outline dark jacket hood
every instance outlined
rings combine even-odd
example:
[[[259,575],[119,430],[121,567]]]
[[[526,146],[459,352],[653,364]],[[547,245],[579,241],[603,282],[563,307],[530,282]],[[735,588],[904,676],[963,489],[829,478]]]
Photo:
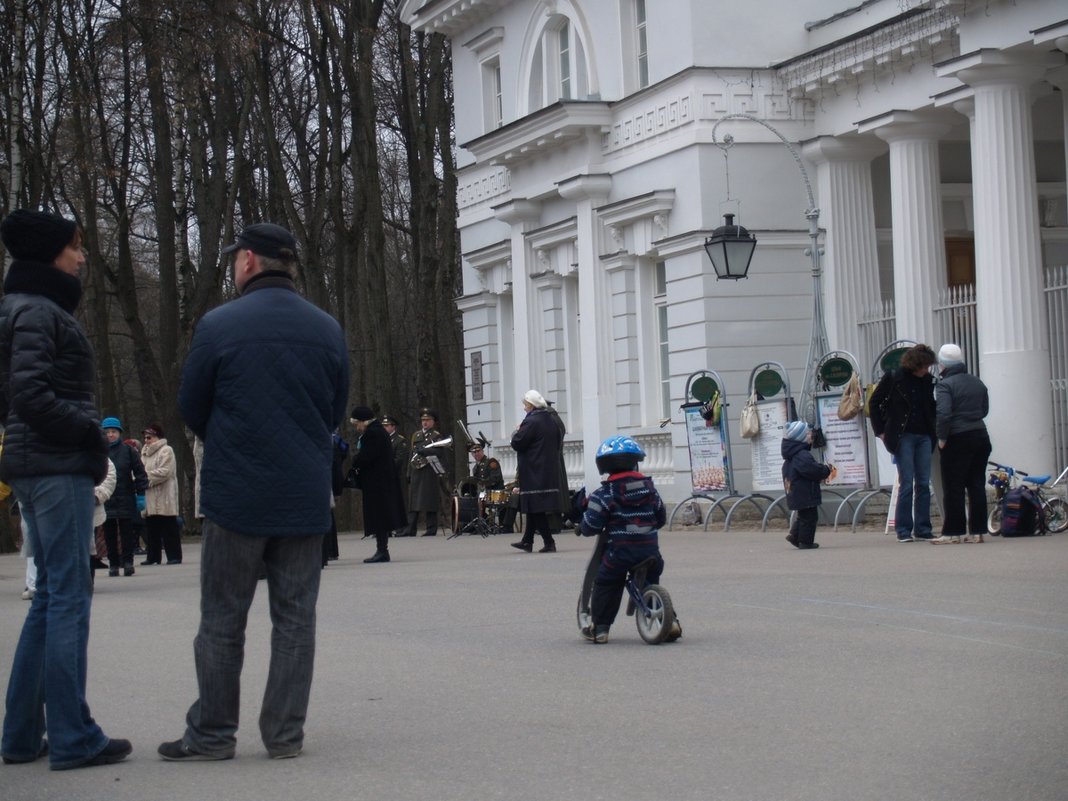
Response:
[[[806,442],[787,439],[783,438],[781,446],[781,454],[784,459],[790,459],[797,455],[801,451],[811,450],[811,445]]]

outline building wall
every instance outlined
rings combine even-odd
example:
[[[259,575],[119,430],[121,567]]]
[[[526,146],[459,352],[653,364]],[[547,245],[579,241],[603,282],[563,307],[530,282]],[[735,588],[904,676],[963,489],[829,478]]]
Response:
[[[948,3],[763,0],[746,7],[747,16],[761,20],[759,36],[741,36],[737,24],[725,25],[721,6],[696,0],[648,1],[649,86],[636,88],[630,0],[487,1],[462,3],[445,0],[418,17],[419,2],[404,8],[414,24],[445,31],[453,41],[464,287],[465,350],[482,358],[481,397],[469,386],[469,422],[500,445],[495,451],[509,473],[515,458],[504,445],[521,415],[520,395],[533,385],[555,402],[569,428],[567,458],[573,486],[596,481],[590,452],[603,437],[623,430],[641,437],[651,448],[651,469],[671,500],[689,493],[689,458],[678,408],[694,371],[715,369],[726,385],[737,487],[750,484],[749,448],[737,436],[737,423],[752,368],[765,361],[782,362],[797,397],[803,381],[812,323],[813,289],[805,213],[810,204],[801,168],[807,172],[826,233],[824,301],[831,309],[832,349],[840,330],[851,331],[862,312],[852,286],[867,280],[873,300],[894,299],[899,308],[917,301],[902,294],[903,255],[894,253],[893,194],[901,191],[885,134],[904,119],[934,124],[937,206],[945,233],[966,239],[974,226],[972,133],[959,101],[969,96],[957,75],[938,66],[977,48],[1013,48],[1057,60],[1056,46],[1039,42],[1034,31],[1063,22],[1063,3],[1041,1]],[[1064,201],[1064,103],[1060,92],[1039,81],[1031,107],[1042,259],[1068,261],[1068,205]],[[531,59],[542,29],[554,15],[568,17],[585,59],[584,92],[575,101],[537,109],[530,96]],[[748,281],[716,282],[701,245],[728,210],[759,239]],[[870,217],[856,216],[832,187],[827,141],[857,148],[859,171],[851,173],[870,203]],[[485,64],[500,63],[503,113],[499,129],[486,123]],[[659,396],[659,306],[666,308],[670,401],[666,416]],[[800,165],[775,132],[805,151]],[[662,264],[665,293],[656,295],[656,264]],[[946,284],[941,268],[929,267],[934,285]],[[996,431],[994,439],[1010,443],[1015,432]],[[928,242],[928,255],[937,255],[942,239]]]

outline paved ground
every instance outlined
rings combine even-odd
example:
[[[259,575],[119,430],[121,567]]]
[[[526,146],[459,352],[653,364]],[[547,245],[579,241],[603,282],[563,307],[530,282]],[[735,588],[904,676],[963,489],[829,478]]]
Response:
[[[44,763],[0,767],[0,798],[10,801],[50,798],[92,801],[372,799],[376,801],[563,801],[572,799],[740,801],[930,799],[934,801],[1062,801],[1068,791],[1068,535],[972,545],[897,544],[882,534],[820,531],[821,550],[801,553],[784,544],[781,532],[673,532],[664,534],[665,582],[677,602],[686,631],[680,643],[653,647],[641,643],[630,619],[618,621],[609,644],[595,647],[578,638],[573,607],[591,541],[561,536],[561,554],[525,555],[508,548],[509,538],[407,539],[395,543],[393,564],[364,566],[371,544],[349,535],[341,539],[342,559],[326,569],[319,607],[319,648],[304,756],[295,760],[270,762],[257,738],[256,718],[265,675],[268,632],[265,598],[257,598],[250,623],[238,756],[231,762],[173,765],[156,758],[157,743],[179,736],[194,687],[191,644],[197,621],[199,548],[187,543],[184,566],[139,568],[136,577],[98,580],[90,648],[89,701],[106,732],[133,740],[134,755],[121,765],[52,774]],[[26,603],[20,600],[22,563],[15,555],[0,557],[0,677],[6,678]]]

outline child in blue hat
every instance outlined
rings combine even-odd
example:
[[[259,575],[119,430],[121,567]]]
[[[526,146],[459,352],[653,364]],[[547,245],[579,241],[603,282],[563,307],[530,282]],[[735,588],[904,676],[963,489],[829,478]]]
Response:
[[[833,470],[833,466],[817,462],[811,453],[812,431],[805,421],[798,420],[787,424],[781,446],[781,451],[784,461],[782,472],[787,495],[787,505],[789,509],[797,512],[786,540],[799,549],[812,549],[820,547],[814,541],[821,498],[820,482],[828,478]]]

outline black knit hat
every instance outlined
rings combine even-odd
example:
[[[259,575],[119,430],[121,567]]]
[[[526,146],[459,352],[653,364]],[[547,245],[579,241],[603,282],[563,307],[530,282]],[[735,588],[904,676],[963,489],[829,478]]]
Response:
[[[9,253],[16,259],[46,263],[52,263],[59,254],[73,241],[78,227],[76,222],[52,213],[19,209],[10,213],[0,224],[0,237]]]
[[[362,406],[357,406],[352,410],[351,419],[362,422],[366,422],[374,419],[376,416],[371,408],[367,406],[361,405]]]

